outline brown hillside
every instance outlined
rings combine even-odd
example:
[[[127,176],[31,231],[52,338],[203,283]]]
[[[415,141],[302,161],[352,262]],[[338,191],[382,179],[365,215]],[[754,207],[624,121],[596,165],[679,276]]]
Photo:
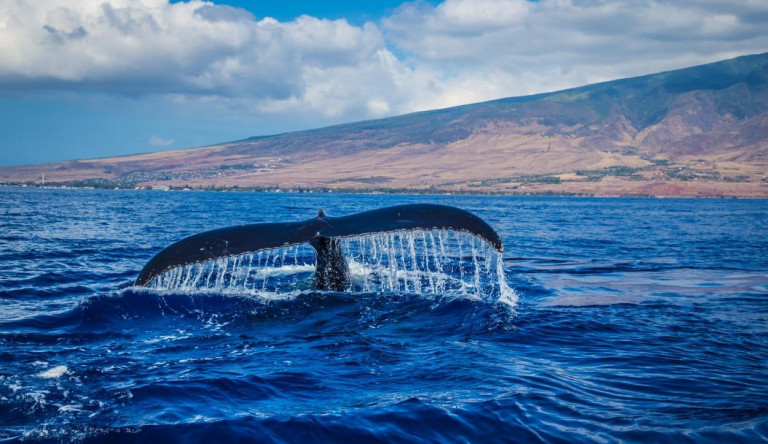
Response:
[[[653,75],[592,85],[565,91],[502,100],[319,129],[244,140],[211,147],[111,158],[0,168],[0,181],[37,182],[44,172],[47,182],[112,186],[143,186],[160,184],[195,187],[298,188],[443,190],[453,192],[568,193],[598,195],[716,196],[768,197],[768,53]]]

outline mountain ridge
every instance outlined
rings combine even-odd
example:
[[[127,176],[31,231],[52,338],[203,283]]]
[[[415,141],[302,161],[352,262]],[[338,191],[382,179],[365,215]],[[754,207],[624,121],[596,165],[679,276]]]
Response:
[[[14,167],[0,167],[0,181],[37,181],[44,171],[48,181],[75,184],[89,181],[107,186],[148,186],[209,187],[334,189],[360,191],[408,190],[426,192],[478,192],[520,194],[655,195],[768,197],[768,52],[683,69],[605,82],[564,90],[496,100],[301,131],[254,137],[207,147],[126,156]]]

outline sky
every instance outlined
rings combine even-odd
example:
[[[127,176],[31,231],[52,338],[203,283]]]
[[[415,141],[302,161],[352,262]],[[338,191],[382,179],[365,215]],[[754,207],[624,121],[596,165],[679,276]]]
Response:
[[[209,145],[252,137],[561,89],[717,61],[742,55],[768,52],[768,0],[441,0],[404,2],[392,0],[283,1],[64,0],[0,0],[0,166],[122,155]]]

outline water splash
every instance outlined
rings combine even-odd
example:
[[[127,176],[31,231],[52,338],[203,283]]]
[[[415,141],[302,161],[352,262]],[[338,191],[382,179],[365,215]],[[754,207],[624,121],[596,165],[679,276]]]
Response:
[[[154,278],[147,287],[156,290],[179,290],[187,292],[204,291],[228,292],[252,294],[285,292],[309,287],[309,283],[302,286],[302,282],[310,278],[314,272],[315,262],[313,250],[309,245],[301,244],[278,248],[263,250],[243,255],[233,256],[172,268]]]
[[[412,293],[434,295],[454,295],[493,302],[498,301],[514,307],[518,295],[507,284],[504,276],[502,255],[486,242],[468,233],[449,230],[414,230],[410,231],[377,233],[341,239],[341,248],[349,263],[351,281],[349,291],[366,292]],[[310,289],[315,266],[314,250],[308,244],[299,244],[173,268],[156,277],[147,287],[157,290],[234,292],[258,295],[275,295]]]

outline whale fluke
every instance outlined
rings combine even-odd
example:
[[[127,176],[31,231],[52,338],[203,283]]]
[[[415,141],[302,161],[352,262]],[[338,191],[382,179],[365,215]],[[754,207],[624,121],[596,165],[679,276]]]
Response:
[[[315,218],[299,222],[249,224],[222,228],[195,234],[170,245],[155,255],[144,267],[133,285],[146,286],[155,277],[172,268],[230,256],[234,256],[268,249],[308,243],[314,248],[317,256],[314,285],[317,289],[343,291],[349,279],[347,263],[341,251],[338,238],[375,233],[424,229],[446,229],[468,232],[483,239],[499,251],[503,251],[503,243],[497,233],[483,220],[470,212],[450,206],[433,204],[408,204],[383,208],[340,217],[328,217],[321,209]]]

